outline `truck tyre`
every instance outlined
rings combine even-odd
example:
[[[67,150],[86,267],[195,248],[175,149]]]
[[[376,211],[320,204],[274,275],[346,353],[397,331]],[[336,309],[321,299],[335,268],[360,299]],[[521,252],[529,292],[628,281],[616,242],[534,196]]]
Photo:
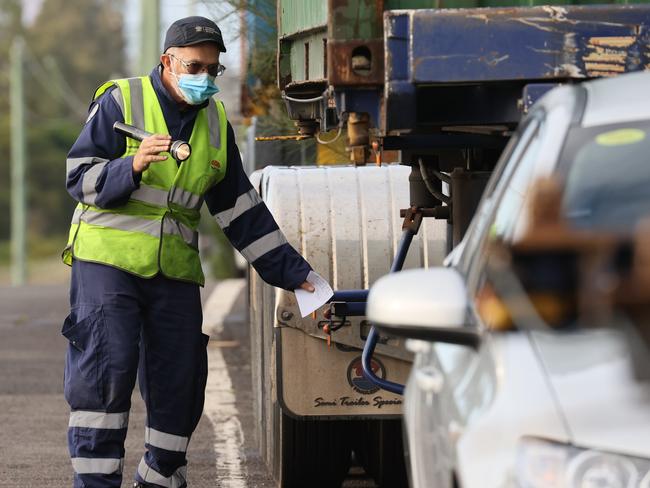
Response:
[[[254,382],[254,404],[260,403],[260,412],[258,420],[258,441],[262,455],[271,473],[279,488],[336,488],[340,487],[350,468],[353,435],[357,433],[351,421],[297,419],[284,412],[274,394],[274,388],[270,387],[276,375],[273,342],[279,339],[279,330],[268,332],[262,328],[250,331],[257,337],[253,347],[260,356],[260,365],[256,368],[262,379]],[[267,324],[270,318],[266,317]]]
[[[282,443],[279,447],[281,451],[279,480],[281,488],[303,488],[307,486],[317,488],[337,488],[341,486],[349,470],[351,459],[351,439],[349,421],[302,420],[294,419],[283,413],[281,418],[282,426]]]
[[[386,420],[368,420],[359,422],[355,439],[354,449],[358,459],[365,470],[380,488],[409,488],[404,453],[401,419],[388,419]]]

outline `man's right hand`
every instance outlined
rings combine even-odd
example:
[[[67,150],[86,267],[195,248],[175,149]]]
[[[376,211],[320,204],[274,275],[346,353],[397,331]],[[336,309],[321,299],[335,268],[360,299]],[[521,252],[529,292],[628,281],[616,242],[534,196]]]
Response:
[[[151,163],[160,162],[165,160],[169,157],[161,154],[162,152],[169,151],[171,144],[171,136],[162,134],[154,134],[144,139],[143,139],[133,159],[133,171],[136,173],[141,173],[147,169]]]

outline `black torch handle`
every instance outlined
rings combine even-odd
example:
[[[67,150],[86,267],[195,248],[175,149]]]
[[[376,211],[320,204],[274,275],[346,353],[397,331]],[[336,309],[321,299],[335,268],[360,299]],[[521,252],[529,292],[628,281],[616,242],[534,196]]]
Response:
[[[124,135],[130,138],[141,142],[145,138],[151,136],[152,134],[148,132],[138,128],[118,121],[114,123],[113,128],[116,133]]]
[[[145,138],[151,136],[153,134],[133,126],[120,122],[115,122],[113,128],[116,133],[124,135],[130,138],[141,142]],[[191,154],[191,147],[189,143],[181,140],[171,142],[169,151],[173,158],[178,162],[182,162],[188,159]]]

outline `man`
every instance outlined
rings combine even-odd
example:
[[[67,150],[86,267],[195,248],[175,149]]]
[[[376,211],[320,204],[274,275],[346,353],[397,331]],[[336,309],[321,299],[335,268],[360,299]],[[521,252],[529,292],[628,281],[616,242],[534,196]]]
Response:
[[[244,173],[233,133],[221,102],[211,98],[218,90],[214,79],[226,69],[219,63],[220,53],[226,51],[218,26],[204,17],[189,17],[176,22],[168,29],[160,65],[145,77],[107,82],[97,90],[87,121],[67,159],[67,189],[79,203],[74,215],[64,261],[72,265],[71,312],[61,332],[70,341],[65,368],[65,396],[71,408],[68,437],[75,487],[120,487],[131,395],[137,374],[147,409],[144,455],[138,467],[135,486],[186,487],[186,448],[202,413],[207,370],[206,337],[201,334],[202,317],[199,290],[204,281],[197,248],[199,211],[203,201],[230,240],[267,283],[290,290],[298,288],[314,291],[306,279],[311,267],[288,243]],[[114,133],[112,126],[118,120],[155,134],[139,143]],[[179,164],[168,155],[171,140],[189,140],[193,150],[189,159]]]

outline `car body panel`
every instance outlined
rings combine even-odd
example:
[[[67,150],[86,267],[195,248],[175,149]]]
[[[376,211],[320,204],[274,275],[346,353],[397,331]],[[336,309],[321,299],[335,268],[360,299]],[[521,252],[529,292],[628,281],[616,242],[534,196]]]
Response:
[[[568,334],[534,333],[533,339],[548,372],[554,391],[571,431],[571,442],[576,445],[650,458],[650,382],[636,380],[630,354],[630,342],[623,331],[607,329],[597,329],[584,332]]]
[[[404,410],[413,488],[453,487],[453,472],[462,488],[475,488],[516,486],[515,475],[518,444],[523,437],[533,436],[583,447],[650,458],[650,383],[635,376],[629,338],[621,339],[620,331],[602,330],[579,334],[555,334],[530,331],[524,323],[519,332],[500,333],[485,331],[486,341],[477,352],[468,348],[438,344],[420,345],[406,390]],[[551,174],[556,170],[567,133],[571,127],[650,119],[650,98],[646,95],[650,74],[644,73],[586,83],[579,87],[562,87],[551,92],[536,105],[513,138],[515,142],[504,152],[463,241],[446,259],[445,265],[457,268],[465,277],[470,302],[476,295],[481,271],[485,264],[485,247],[489,237],[500,231],[495,225],[504,197],[508,196],[517,224],[507,231],[503,238],[511,239],[522,231],[521,215],[528,202],[527,188],[534,179]],[[533,160],[525,161],[532,143],[536,144]],[[539,130],[530,125],[536,118],[542,126]],[[432,378],[422,382],[423,372]],[[536,141],[526,134],[535,131]],[[528,169],[520,168],[524,163],[532,166]]]
[[[634,73],[614,78],[597,80],[583,85],[588,91],[587,102],[581,125],[585,127],[650,119],[650,99],[647,95],[647,89],[644,97],[639,97],[639,86],[644,83],[647,87],[650,81],[646,72]]]

